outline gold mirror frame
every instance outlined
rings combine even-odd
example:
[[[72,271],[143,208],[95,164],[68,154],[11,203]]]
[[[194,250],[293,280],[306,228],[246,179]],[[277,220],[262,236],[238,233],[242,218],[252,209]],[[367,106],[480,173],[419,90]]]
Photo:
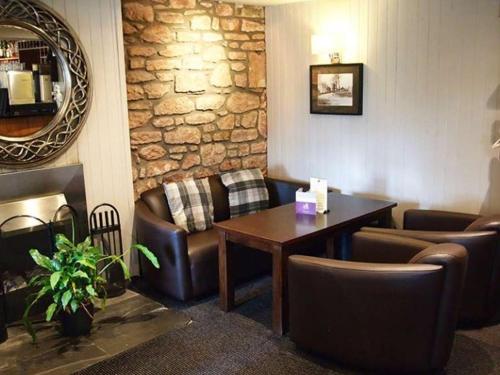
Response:
[[[34,134],[24,137],[6,137],[0,136],[0,166],[4,167],[17,168],[45,163],[58,156],[75,141],[87,118],[91,102],[92,92],[90,65],[82,45],[72,28],[68,25],[60,15],[44,4],[36,0],[0,0],[0,24],[17,26],[25,28],[37,34],[50,45],[61,66],[64,78],[65,98],[57,113],[48,125]]]

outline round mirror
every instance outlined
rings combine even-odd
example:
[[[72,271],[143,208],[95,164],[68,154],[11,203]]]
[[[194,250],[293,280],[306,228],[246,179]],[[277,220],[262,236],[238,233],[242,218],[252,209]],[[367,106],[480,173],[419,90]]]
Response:
[[[63,104],[65,95],[65,86],[63,65],[57,55],[55,48],[40,35],[24,27],[14,25],[2,24],[0,28],[0,137],[12,139],[34,136],[49,128]]]
[[[61,16],[43,2],[36,0],[0,0],[0,166],[17,168],[44,163],[58,156],[76,139],[86,120],[90,108],[92,91],[90,66],[80,41],[74,32]]]

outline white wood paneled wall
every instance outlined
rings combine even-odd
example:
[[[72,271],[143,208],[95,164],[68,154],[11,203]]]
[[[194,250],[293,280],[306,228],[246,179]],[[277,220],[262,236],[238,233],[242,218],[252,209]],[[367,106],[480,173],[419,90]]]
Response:
[[[88,210],[92,209],[97,204],[107,202],[114,204],[120,212],[124,234],[125,245],[129,246],[131,239],[134,205],[129,134],[127,111],[121,8],[121,0],[44,0],[44,2],[61,14],[76,32],[83,44],[89,58],[92,69],[93,81],[93,101],[88,119],[79,137],[72,147],[59,158],[43,167],[63,166],[82,162],[84,168]]]
[[[266,8],[266,23],[269,133],[268,154],[270,175],[303,179],[313,176],[327,178],[330,185],[349,193],[396,200],[401,204],[395,213],[399,222],[403,208],[415,207],[458,210],[475,213],[500,212],[500,163],[490,146],[500,135],[500,0],[317,0],[308,2]],[[344,62],[361,62],[365,64],[364,116],[309,115],[309,65],[329,62],[310,54],[310,35],[331,29],[336,23],[345,28],[346,48]]]

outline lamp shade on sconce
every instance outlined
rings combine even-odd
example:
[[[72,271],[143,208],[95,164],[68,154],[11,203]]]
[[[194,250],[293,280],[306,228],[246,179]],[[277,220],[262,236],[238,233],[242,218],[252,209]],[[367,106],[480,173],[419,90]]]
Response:
[[[311,38],[311,54],[316,55],[329,56],[331,64],[336,64],[341,63],[341,53],[338,47],[339,47],[341,43],[336,42],[332,35],[328,34],[314,34]]]
[[[315,34],[311,36],[311,53],[314,55],[328,55],[333,52],[334,46],[333,39],[329,35],[323,34]]]

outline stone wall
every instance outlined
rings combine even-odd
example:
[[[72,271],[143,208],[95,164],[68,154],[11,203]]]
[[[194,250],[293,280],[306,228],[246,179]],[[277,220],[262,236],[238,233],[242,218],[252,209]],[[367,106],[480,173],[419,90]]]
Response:
[[[207,0],[151,0],[131,1],[123,0],[123,27],[127,65],[127,84],[130,136],[136,199],[140,193],[166,181],[192,177],[201,177],[234,169],[260,167],[265,173],[267,165],[267,146],[265,30],[263,7],[244,6]]]

